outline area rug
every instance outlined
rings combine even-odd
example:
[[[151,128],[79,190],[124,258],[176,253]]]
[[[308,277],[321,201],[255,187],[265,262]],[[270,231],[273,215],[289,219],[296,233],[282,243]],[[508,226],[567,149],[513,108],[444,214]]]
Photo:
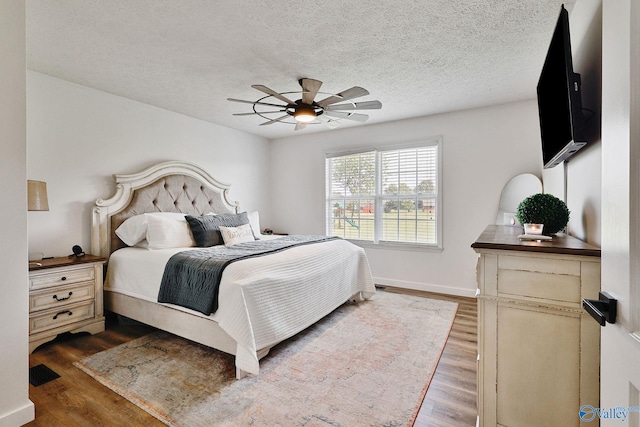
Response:
[[[308,329],[273,348],[261,362],[260,374],[236,380],[233,357],[187,340],[159,331],[76,362],[75,366],[168,425],[175,426],[310,426],[412,426],[449,334],[457,308],[456,303],[379,291],[372,300],[344,305]]]

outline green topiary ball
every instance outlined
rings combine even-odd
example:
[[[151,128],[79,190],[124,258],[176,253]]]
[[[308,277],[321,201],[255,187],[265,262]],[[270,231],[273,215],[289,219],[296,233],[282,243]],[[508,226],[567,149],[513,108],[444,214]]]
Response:
[[[544,224],[543,234],[547,235],[551,235],[563,230],[566,226],[569,220],[570,211],[564,202],[551,194],[539,193],[522,200],[517,209],[516,217],[520,224],[531,223]]]

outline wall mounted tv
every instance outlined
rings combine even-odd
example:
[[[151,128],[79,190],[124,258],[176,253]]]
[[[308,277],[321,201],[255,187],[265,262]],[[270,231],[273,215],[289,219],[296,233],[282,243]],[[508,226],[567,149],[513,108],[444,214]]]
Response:
[[[584,121],[581,96],[581,79],[579,74],[573,72],[573,66],[569,27],[569,15],[563,4],[551,41],[537,87],[537,93],[544,168],[552,168],[564,161],[587,144],[583,134]]]

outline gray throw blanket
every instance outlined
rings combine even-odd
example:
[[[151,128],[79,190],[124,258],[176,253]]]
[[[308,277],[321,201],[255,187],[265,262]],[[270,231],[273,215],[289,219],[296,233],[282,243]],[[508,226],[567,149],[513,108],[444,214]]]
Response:
[[[214,313],[218,308],[218,293],[221,276],[227,265],[246,258],[261,256],[285,250],[296,246],[338,239],[338,237],[293,235],[275,239],[247,242],[228,247],[221,245],[179,252],[170,258],[165,268],[158,296],[158,302],[175,304],[198,311],[207,315]]]

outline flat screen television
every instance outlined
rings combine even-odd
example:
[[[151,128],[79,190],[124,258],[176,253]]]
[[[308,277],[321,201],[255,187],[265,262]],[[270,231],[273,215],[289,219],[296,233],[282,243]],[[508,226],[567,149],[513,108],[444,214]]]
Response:
[[[573,66],[569,26],[569,15],[563,4],[551,41],[537,87],[537,94],[544,168],[552,168],[563,162],[587,144],[583,135],[584,119],[581,96],[581,79],[579,74],[573,72]]]

